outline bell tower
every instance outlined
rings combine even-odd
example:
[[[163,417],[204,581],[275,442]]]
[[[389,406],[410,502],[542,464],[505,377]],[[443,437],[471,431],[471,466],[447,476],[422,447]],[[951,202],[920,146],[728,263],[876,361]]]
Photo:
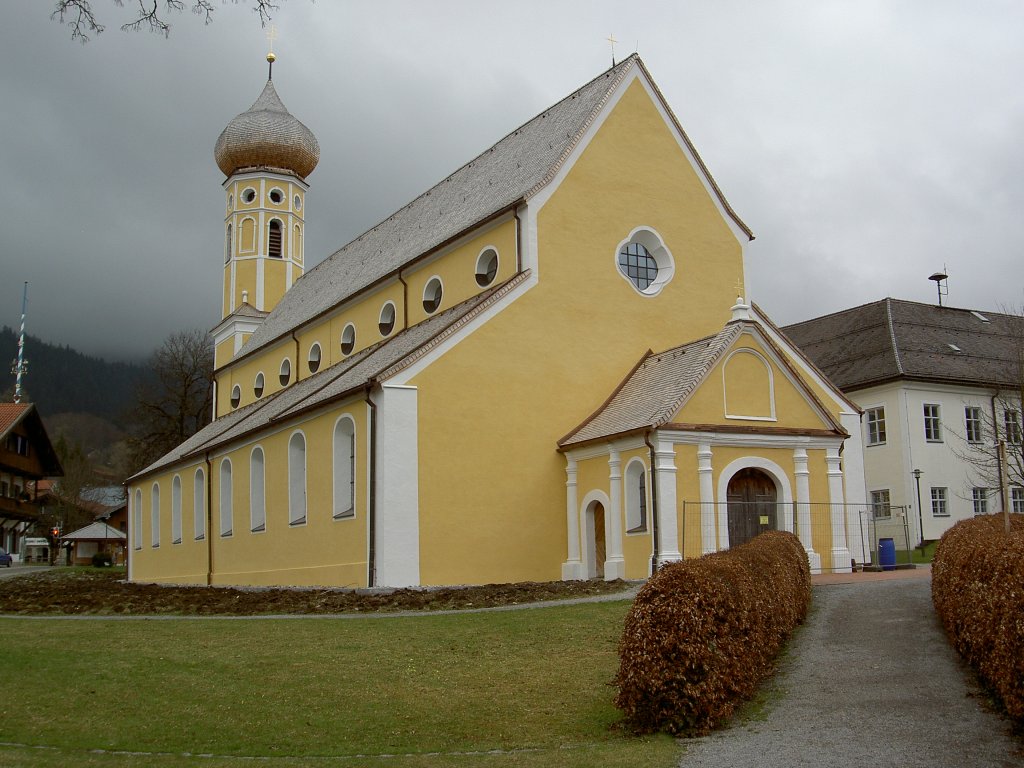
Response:
[[[268,53],[269,76],[260,96],[250,108],[230,121],[217,140],[214,153],[217,164],[225,176],[225,220],[223,258],[222,322],[215,330],[218,366],[228,361],[304,271],[304,222],[305,200],[308,189],[306,178],[316,167],[319,157],[319,145],[312,132],[288,112],[277,93],[272,80],[273,53]],[[221,345],[230,337],[234,338],[233,350],[225,358]]]

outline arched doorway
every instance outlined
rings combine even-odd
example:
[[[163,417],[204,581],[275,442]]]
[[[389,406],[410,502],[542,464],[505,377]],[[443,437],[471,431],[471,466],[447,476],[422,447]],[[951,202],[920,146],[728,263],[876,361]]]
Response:
[[[735,547],[745,543],[764,531],[777,530],[777,490],[774,480],[764,471],[754,468],[746,468],[739,471],[730,479],[727,490],[729,545]]]
[[[587,567],[587,578],[603,578],[606,557],[605,516],[605,509],[602,503],[598,501],[593,501],[586,507],[587,549],[588,560]]]

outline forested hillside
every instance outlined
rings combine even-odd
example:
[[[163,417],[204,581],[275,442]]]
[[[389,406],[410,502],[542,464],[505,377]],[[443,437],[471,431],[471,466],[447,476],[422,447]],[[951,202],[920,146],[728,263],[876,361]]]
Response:
[[[118,424],[122,423],[126,413],[133,405],[136,382],[146,373],[144,365],[108,361],[82,354],[66,346],[55,346],[28,335],[26,341],[25,357],[28,362],[28,373],[23,379],[23,402],[34,402],[44,418],[67,413],[90,414]],[[17,356],[17,331],[5,325],[0,331],[0,392],[5,402],[11,400],[15,384],[15,375],[10,371]]]

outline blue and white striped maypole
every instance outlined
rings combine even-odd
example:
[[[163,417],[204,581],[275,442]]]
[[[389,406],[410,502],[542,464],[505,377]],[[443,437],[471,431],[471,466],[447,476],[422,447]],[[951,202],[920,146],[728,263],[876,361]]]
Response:
[[[27,305],[27,292],[28,282],[24,282],[23,297],[23,301],[20,331],[18,345],[18,356],[12,371],[16,376],[16,383],[14,395],[14,402],[19,403],[21,399],[22,387],[22,378],[27,370],[27,363],[24,358],[25,332],[25,328]]]

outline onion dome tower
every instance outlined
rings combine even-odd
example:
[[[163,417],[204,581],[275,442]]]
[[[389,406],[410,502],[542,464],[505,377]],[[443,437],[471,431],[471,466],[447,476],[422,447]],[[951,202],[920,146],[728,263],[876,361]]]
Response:
[[[266,57],[270,64],[268,80],[260,96],[250,108],[230,121],[217,140],[214,152],[217,164],[226,176],[225,257],[222,322],[216,331],[219,365],[229,359],[222,356],[221,342],[234,335],[234,352],[254,330],[253,324],[268,313],[303,272],[303,248],[305,196],[308,189],[305,179],[316,167],[319,157],[319,145],[313,133],[287,110],[278,95],[272,81],[273,52]],[[226,322],[236,316],[241,324]],[[235,326],[230,333],[227,325]]]

